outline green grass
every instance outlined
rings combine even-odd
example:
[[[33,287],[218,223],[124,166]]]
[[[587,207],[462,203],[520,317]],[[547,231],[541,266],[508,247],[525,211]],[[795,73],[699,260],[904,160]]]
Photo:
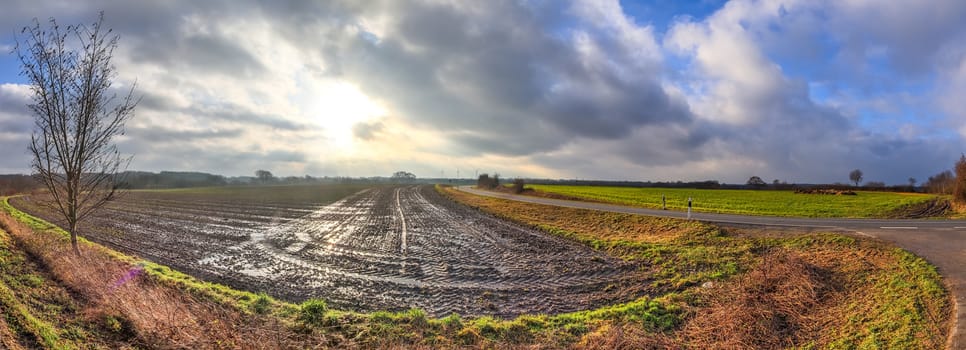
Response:
[[[668,210],[686,210],[688,198],[692,198],[693,211],[701,212],[752,215],[803,217],[870,218],[884,217],[903,207],[931,200],[936,196],[925,194],[859,191],[857,196],[802,194],[796,194],[792,191],[750,190],[719,190],[697,189],[613,187],[593,186],[527,185],[535,190],[594,201],[656,209],[662,208],[662,196],[666,196]]]
[[[50,324],[38,318],[21,300],[11,287],[6,282],[10,281],[18,284],[22,280],[35,280],[41,277],[23,273],[21,266],[24,262],[24,258],[12,252],[9,238],[4,231],[0,229],[0,255],[3,259],[0,263],[0,308],[0,316],[6,317],[11,324],[18,328],[19,332],[31,335],[37,343],[46,348],[61,349],[69,348],[61,341],[55,328]],[[27,282],[33,284],[35,282]]]
[[[936,337],[947,324],[942,321],[942,315],[932,312],[927,305],[947,298],[947,293],[941,282],[941,277],[935,267],[924,260],[904,250],[896,248],[888,253],[900,263],[885,267],[886,272],[869,276],[869,282],[874,284],[875,293],[869,296],[872,302],[850,301],[847,309],[850,316],[840,329],[835,330],[838,336],[836,340],[830,344],[829,348],[888,349],[909,349],[922,347],[922,338],[931,336]],[[945,340],[940,337],[935,341],[941,345]]]

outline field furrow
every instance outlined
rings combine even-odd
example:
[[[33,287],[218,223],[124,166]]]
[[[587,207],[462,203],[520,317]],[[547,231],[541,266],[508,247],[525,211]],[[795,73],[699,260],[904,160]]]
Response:
[[[307,206],[304,202],[285,204],[278,201],[260,206],[256,200],[239,201],[165,192],[136,192],[113,204],[83,229],[83,235],[126,252],[137,254],[196,275],[202,278],[295,301],[319,297],[335,308],[360,311],[397,310],[419,307],[436,316],[445,314],[514,316],[525,313],[556,313],[580,310],[631,300],[638,296],[604,292],[608,286],[647,281],[639,267],[594,251],[586,246],[501,220],[447,199],[430,186],[397,186],[369,188],[326,205]],[[30,205],[30,200],[20,200],[18,205],[43,217],[52,217],[49,212]]]

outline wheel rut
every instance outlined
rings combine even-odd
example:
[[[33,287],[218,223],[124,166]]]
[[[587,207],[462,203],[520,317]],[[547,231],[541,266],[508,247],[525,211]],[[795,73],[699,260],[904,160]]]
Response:
[[[152,198],[150,193],[130,197],[114,205],[88,227],[86,235],[95,241],[166,264],[205,279],[252,291],[264,291],[275,296],[297,302],[311,298],[323,298],[334,308],[360,311],[397,310],[419,307],[436,317],[456,313],[466,316],[487,315],[510,317],[526,313],[557,313],[575,311],[631,300],[639,294],[606,292],[614,287],[647,283],[646,275],[637,267],[568,240],[492,217],[443,197],[431,186],[398,186],[370,188],[328,205],[313,207],[275,205],[265,208],[239,203]]]

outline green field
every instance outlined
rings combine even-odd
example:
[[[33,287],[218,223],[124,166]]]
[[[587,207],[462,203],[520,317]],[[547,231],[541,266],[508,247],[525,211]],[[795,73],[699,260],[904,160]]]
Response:
[[[867,218],[885,217],[901,208],[933,200],[935,196],[926,194],[858,191],[856,196],[804,194],[797,194],[791,191],[751,190],[724,190],[661,188],[647,188],[583,186],[539,185],[527,185],[535,190],[594,201],[658,209],[662,207],[662,196],[666,196],[668,210],[686,210],[688,197],[692,198],[693,211],[699,212],[775,216],[808,217]]]

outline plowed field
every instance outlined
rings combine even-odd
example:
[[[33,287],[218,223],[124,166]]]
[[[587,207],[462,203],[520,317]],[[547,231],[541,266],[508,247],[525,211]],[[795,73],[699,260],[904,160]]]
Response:
[[[361,311],[396,310],[419,307],[436,316],[449,314],[513,316],[525,313],[556,313],[580,310],[634,299],[644,292],[646,276],[635,266],[566,240],[498,219],[444,198],[430,186],[372,187],[325,206],[299,202],[255,205],[217,197],[185,196],[162,192],[133,192],[104,210],[81,231],[85,237],[125,252],[133,253],[211,281],[295,301],[316,297],[325,299],[332,308]],[[17,200],[14,205],[47,219],[55,218],[29,201]]]

